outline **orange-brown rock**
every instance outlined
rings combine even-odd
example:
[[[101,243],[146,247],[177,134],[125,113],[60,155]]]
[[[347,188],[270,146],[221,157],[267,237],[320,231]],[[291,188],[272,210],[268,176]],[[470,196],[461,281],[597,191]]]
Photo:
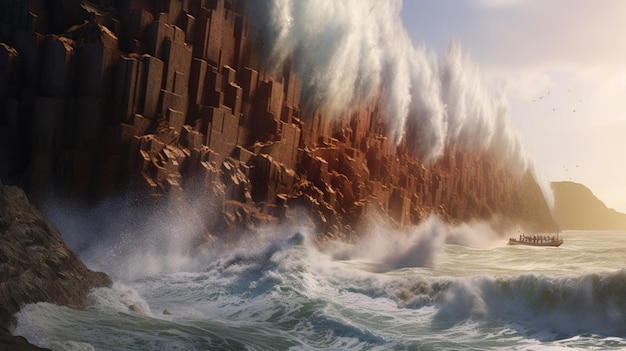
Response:
[[[534,228],[552,228],[553,222],[538,186],[529,174],[511,170],[506,163],[487,153],[462,150],[451,144],[440,160],[430,165],[413,156],[404,143],[396,145],[385,136],[385,120],[377,101],[363,103],[342,119],[332,118],[313,109],[304,115],[300,100],[300,81],[292,68],[293,58],[282,69],[270,70],[261,64],[259,43],[253,41],[245,1],[135,0],[116,2],[94,0],[87,3],[67,1],[65,21],[41,22],[10,20],[11,16],[2,16],[0,35],[0,108],[4,113],[0,123],[0,135],[14,135],[0,140],[1,176],[9,182],[22,182],[37,201],[44,201],[52,192],[92,201],[128,188],[175,204],[208,191],[221,210],[221,219],[207,221],[207,229],[214,233],[236,225],[246,227],[286,219],[289,207],[304,206],[317,219],[319,233],[353,235],[360,218],[373,211],[399,225],[415,224],[434,212],[450,222],[499,217],[502,223],[517,223]],[[10,8],[13,16],[44,18],[48,14],[20,6]]]

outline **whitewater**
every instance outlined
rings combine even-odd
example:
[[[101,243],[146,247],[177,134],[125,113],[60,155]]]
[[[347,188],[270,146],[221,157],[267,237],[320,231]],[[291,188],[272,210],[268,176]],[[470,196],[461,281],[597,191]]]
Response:
[[[481,224],[450,226],[432,217],[418,227],[370,234],[355,244],[332,242],[316,244],[307,228],[282,227],[268,228],[252,237],[243,237],[236,245],[214,246],[178,265],[159,266],[160,273],[149,268],[156,262],[169,262],[165,251],[160,258],[141,255],[139,246],[134,250],[121,250],[131,244],[113,245],[104,257],[82,258],[90,265],[108,269],[116,281],[112,288],[95,289],[90,295],[91,305],[82,311],[45,303],[27,305],[19,312],[16,333],[36,344],[58,350],[447,350],[463,349],[484,350],[537,350],[626,348],[626,232],[563,232],[564,244],[559,248],[543,248],[506,245],[507,239]],[[116,263],[123,262],[133,274],[125,274]],[[131,304],[141,308],[143,313],[130,311]]]

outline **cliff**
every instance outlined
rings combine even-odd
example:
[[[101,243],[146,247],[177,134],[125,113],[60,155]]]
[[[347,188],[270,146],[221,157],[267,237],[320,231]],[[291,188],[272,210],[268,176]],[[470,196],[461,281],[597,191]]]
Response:
[[[581,184],[573,182],[553,182],[552,187],[555,201],[553,211],[553,215],[555,220],[561,229],[584,230],[626,230],[626,214],[607,208],[605,204],[594,195],[591,190]]]
[[[217,216],[207,213],[206,230],[221,237],[243,228],[252,229],[261,224],[289,220],[291,208],[306,208],[316,222],[320,235],[354,237],[360,219],[374,211],[398,226],[417,223],[434,211],[449,222],[499,218],[501,224],[520,224],[533,230],[553,228],[553,221],[538,186],[531,176],[486,151],[475,151],[450,145],[435,163],[426,163],[412,153],[417,141],[395,143],[388,139],[386,120],[379,99],[358,104],[340,118],[328,116],[309,106],[305,112],[300,102],[301,81],[292,68],[294,57],[278,69],[268,70],[261,55],[262,43],[255,38],[245,1],[229,0],[194,1],[184,0],[58,1],[58,7],[42,1],[5,0],[0,18],[0,157],[0,177],[8,182],[22,185],[37,204],[52,196],[70,197],[91,203],[119,192],[133,191],[141,197],[167,202],[175,212],[183,203],[204,199],[207,210],[216,208]]]

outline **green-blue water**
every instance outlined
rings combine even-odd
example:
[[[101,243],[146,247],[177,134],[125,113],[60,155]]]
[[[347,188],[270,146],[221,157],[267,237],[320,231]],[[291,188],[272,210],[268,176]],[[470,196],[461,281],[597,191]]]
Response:
[[[329,243],[322,248],[316,246],[303,234],[277,232],[231,251],[210,252],[193,265],[179,265],[177,271],[119,276],[113,289],[98,289],[91,294],[93,304],[84,312],[46,304],[28,305],[21,311],[17,332],[37,344],[57,350],[346,350],[537,350],[626,348],[626,232],[563,232],[564,244],[558,249],[506,245],[507,236],[479,240],[483,227],[449,228],[432,219],[426,224],[403,233],[374,236],[356,245]],[[145,311],[145,316],[128,310],[130,304],[140,305]],[[154,257],[135,264],[153,265]],[[162,314],[167,308],[172,314]]]

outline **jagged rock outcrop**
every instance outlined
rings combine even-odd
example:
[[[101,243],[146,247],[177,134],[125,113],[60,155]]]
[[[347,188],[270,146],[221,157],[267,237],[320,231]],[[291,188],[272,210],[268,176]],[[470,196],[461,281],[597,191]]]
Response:
[[[7,328],[0,326],[0,351],[50,351],[50,349],[44,348],[40,348],[29,343],[25,338],[18,336],[13,336]]]
[[[592,191],[583,185],[575,182],[564,181],[562,182],[553,182],[552,186],[554,197],[553,217],[561,229],[580,230],[626,230],[626,214],[618,212],[613,209],[607,208],[605,204],[592,193]]]
[[[41,1],[4,0],[0,28],[0,107],[5,115],[0,121],[0,176],[23,185],[37,202],[52,194],[92,200],[128,189],[169,202],[174,207],[200,193],[222,214],[207,217],[206,230],[222,235],[234,228],[253,228],[258,225],[288,219],[289,208],[304,207],[315,217],[320,234],[351,236],[363,215],[374,211],[398,225],[417,223],[434,211],[451,222],[499,217],[536,229],[553,228],[552,218],[533,178],[518,172],[488,153],[457,149],[453,144],[436,164],[426,164],[413,155],[404,142],[397,146],[385,136],[386,124],[378,101],[363,103],[338,120],[314,110],[305,115],[300,104],[300,83],[290,60],[280,69],[271,71],[264,67],[243,0],[192,1],[188,0],[64,1],[65,20],[76,19],[71,24],[49,18],[56,12],[36,6]]]
[[[28,201],[23,191],[16,187],[0,184],[0,326],[9,327],[13,321],[13,315],[25,304],[39,302],[48,302],[82,309],[88,304],[87,293],[91,288],[109,286],[113,283],[106,274],[90,271],[64,243],[59,233]]]

